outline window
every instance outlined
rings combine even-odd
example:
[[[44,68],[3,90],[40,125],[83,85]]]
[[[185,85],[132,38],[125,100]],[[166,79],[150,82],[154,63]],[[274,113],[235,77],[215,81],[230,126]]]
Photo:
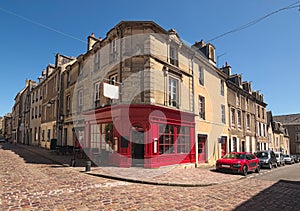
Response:
[[[32,108],[32,113],[31,111],[32,115],[32,120],[34,117],[34,108]]]
[[[94,71],[98,71],[100,67],[100,55],[99,51],[100,53],[99,49],[94,55]]]
[[[94,84],[94,102],[95,108],[99,107],[100,105],[100,82],[98,82]]]
[[[38,112],[38,107],[35,107],[35,118],[37,118]]]
[[[295,140],[296,142],[300,142],[300,132],[296,132],[296,136]]]
[[[260,117],[260,108],[261,107],[257,106],[257,113],[259,119]]]
[[[205,152],[205,144],[207,140],[207,135],[198,134],[197,136],[198,140],[198,153],[201,154]]]
[[[162,154],[173,154],[174,152],[174,128],[176,128],[172,125],[167,125],[161,124],[163,125],[159,125],[159,135],[160,133],[159,141],[159,153]]]
[[[241,120],[242,119],[241,115],[241,111],[239,109],[237,112],[238,128],[241,128],[242,125]]]
[[[100,125],[98,124],[94,124],[90,126],[90,137],[91,141],[90,139],[91,148],[92,150],[96,148],[99,149],[100,147]]]
[[[178,80],[174,78],[170,77],[169,78],[169,105],[171,106],[178,107],[179,105],[179,95],[178,84]]]
[[[43,98],[42,93],[41,87],[39,90],[40,96],[40,100]]]
[[[78,112],[81,112],[82,111],[83,103],[83,90],[79,90],[78,93]]]
[[[250,114],[247,114],[246,117],[246,124],[247,130],[250,130]]]
[[[199,83],[200,85],[204,85],[204,72],[203,68],[199,65],[198,66],[198,71]]]
[[[113,85],[116,85],[116,82],[118,82],[118,76],[119,75],[115,74],[109,77],[109,83]]]
[[[247,96],[245,99],[245,109],[248,110],[249,108],[249,100]]]
[[[79,68],[78,72],[78,76],[81,76],[83,72],[83,62],[79,62],[79,67],[77,68]]]
[[[223,80],[220,80],[220,92],[221,96],[224,96],[224,85],[225,87],[224,83],[225,84]]]
[[[173,46],[170,46],[170,62],[171,64],[177,66],[178,68],[178,49]]]
[[[112,62],[116,60],[117,58],[117,48],[116,39],[115,39],[111,41],[110,46],[110,62]]]
[[[231,108],[231,126],[234,127],[235,127],[235,109],[233,108]]]
[[[205,119],[205,98],[199,95],[198,103],[199,111],[199,116],[201,119]]]
[[[226,118],[225,105],[221,105],[221,119],[222,123],[226,124]]]
[[[67,75],[67,87],[71,86],[70,85],[71,77],[70,76],[70,72],[68,70]]]
[[[66,98],[66,113],[68,114],[70,111],[70,106],[71,100],[70,99],[70,95],[67,95]]]
[[[232,139],[232,152],[237,152],[237,139],[238,138],[234,137]]]
[[[265,119],[265,110],[266,109],[262,108],[262,118]]]
[[[241,106],[241,97],[239,93],[236,93],[236,104],[237,106]]]
[[[48,140],[50,140],[51,134],[51,129],[48,129],[47,136]]]
[[[300,144],[298,144],[294,147],[296,147],[296,153],[300,153]]]
[[[190,151],[190,138],[189,127],[177,127],[177,133],[178,131],[177,140],[177,153],[189,153]]]

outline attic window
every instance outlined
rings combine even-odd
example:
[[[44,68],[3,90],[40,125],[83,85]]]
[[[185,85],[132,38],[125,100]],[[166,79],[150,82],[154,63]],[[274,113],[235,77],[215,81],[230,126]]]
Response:
[[[177,66],[178,68],[178,49],[174,47],[176,46],[170,46],[170,56],[169,54],[170,58],[170,62],[171,64]]]

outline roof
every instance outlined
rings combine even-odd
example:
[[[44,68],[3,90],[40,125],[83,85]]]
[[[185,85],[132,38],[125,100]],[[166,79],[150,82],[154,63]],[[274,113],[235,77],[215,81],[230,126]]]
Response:
[[[280,122],[284,124],[282,125],[300,125],[300,112],[299,114],[295,114],[283,115],[273,116],[274,121]]]

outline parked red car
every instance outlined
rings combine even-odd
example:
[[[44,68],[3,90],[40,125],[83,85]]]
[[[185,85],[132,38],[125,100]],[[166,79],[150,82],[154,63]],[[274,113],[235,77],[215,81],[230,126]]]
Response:
[[[240,173],[245,176],[246,176],[249,171],[254,171],[259,174],[260,168],[259,159],[253,154],[252,153],[244,152],[231,152],[216,161],[216,171],[233,172]]]

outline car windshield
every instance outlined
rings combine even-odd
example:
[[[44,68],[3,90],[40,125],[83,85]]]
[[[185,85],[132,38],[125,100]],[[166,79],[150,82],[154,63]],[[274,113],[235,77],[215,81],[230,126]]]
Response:
[[[223,158],[236,159],[245,159],[245,154],[241,154],[229,153],[230,154],[226,154]]]
[[[279,154],[275,154],[276,158],[279,158]]]
[[[256,157],[261,158],[268,158],[268,153],[266,152],[257,152],[255,153]]]
[[[289,155],[285,154],[284,157],[289,157]]]

